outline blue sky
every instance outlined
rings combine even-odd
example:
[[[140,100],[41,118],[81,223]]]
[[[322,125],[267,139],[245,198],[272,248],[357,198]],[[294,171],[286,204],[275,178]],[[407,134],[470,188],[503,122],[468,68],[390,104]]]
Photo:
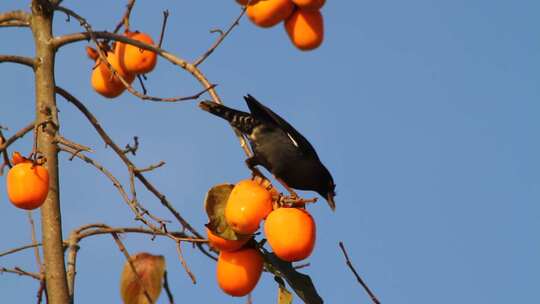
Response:
[[[337,211],[333,214],[323,202],[309,208],[318,223],[318,240],[308,268],[302,270],[312,277],[326,303],[371,303],[345,265],[337,242],[343,240],[358,270],[383,303],[540,303],[537,287],[540,277],[540,244],[535,232],[540,230],[540,145],[536,135],[540,130],[540,40],[538,36],[540,2],[531,1],[328,1],[324,9],[326,32],[324,46],[307,54],[292,47],[281,25],[268,29],[259,29],[246,20],[201,67],[227,105],[245,109],[241,96],[250,93],[287,119],[310,140],[333,175],[337,185]],[[214,184],[237,181],[248,176],[237,140],[226,123],[199,110],[194,102],[171,104],[143,102],[126,93],[110,101],[93,92],[89,82],[92,64],[84,55],[85,42],[67,46],[57,54],[56,82],[82,100],[119,144],[124,145],[136,134],[142,143],[134,162],[142,167],[164,159],[166,166],[148,174],[148,178],[170,199],[179,211],[201,230],[206,220],[202,205],[205,191]],[[171,11],[164,48],[187,60],[194,60],[215,41],[208,29],[227,26],[239,13],[239,7],[232,1],[138,1],[132,15],[131,26],[158,37],[163,9]],[[138,225],[108,180],[87,165],[62,155],[60,174],[64,234],[83,224],[100,222],[115,226]],[[174,243],[127,235],[123,239],[130,252],[146,251],[166,255],[172,290],[180,303],[245,303],[245,299],[230,298],[220,291],[214,279],[215,264],[186,245],[185,256],[199,283],[193,286],[177,260]],[[119,278],[124,260],[109,237],[99,237],[82,241],[76,285],[78,303],[119,303]],[[30,69],[12,64],[0,64],[1,101],[0,124],[15,130],[28,124],[34,115],[33,79]],[[58,98],[62,135],[96,149],[92,155],[127,184],[127,173],[115,154],[104,146],[95,132],[72,106]],[[189,75],[161,59],[146,84],[150,94],[162,96],[190,95],[201,89]],[[30,242],[30,234],[25,213],[12,207],[0,186],[0,251]],[[64,5],[85,16],[95,29],[112,29],[123,13],[124,1],[65,1]],[[37,282],[8,274],[0,276],[0,289],[5,303],[34,303]],[[33,46],[29,29],[0,29],[0,54],[33,54]],[[254,303],[275,303],[277,290],[271,276],[265,274],[253,294]],[[33,254],[29,251],[0,259],[0,266],[35,269]],[[55,35],[81,31],[78,23],[59,14],[55,20]],[[157,201],[140,187],[139,200],[156,214],[168,217]],[[27,7],[27,1],[3,0],[0,11]],[[31,151],[31,136],[13,146],[25,154]]]

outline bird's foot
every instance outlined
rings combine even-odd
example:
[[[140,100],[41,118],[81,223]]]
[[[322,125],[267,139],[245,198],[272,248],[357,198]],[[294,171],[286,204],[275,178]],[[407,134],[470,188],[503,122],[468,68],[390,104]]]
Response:
[[[279,198],[279,205],[283,207],[304,207],[308,203],[313,203],[317,202],[318,198],[314,198],[306,199],[296,196],[285,196],[281,195]]]

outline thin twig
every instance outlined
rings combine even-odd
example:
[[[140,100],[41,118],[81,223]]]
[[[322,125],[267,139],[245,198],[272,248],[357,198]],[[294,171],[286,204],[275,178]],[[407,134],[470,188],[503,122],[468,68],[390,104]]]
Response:
[[[37,240],[35,224],[33,219],[32,212],[33,211],[27,211],[28,218],[31,228],[31,234],[32,244],[34,245],[38,244]],[[36,262],[39,268],[39,271],[42,275],[43,271],[43,264],[42,264],[38,246],[34,246],[34,253],[36,260]]]
[[[0,144],[0,153],[2,152],[17,140],[21,138],[29,132],[33,130],[34,127],[34,123],[32,122],[25,127],[16,132],[16,133],[9,138],[2,144]]]
[[[46,291],[46,287],[44,275],[41,281],[40,280],[40,285],[37,294],[37,304],[38,304],[42,303],[43,295]]]
[[[210,48],[193,63],[194,66],[197,67],[207,59],[217,48],[232,31],[235,27],[239,25],[240,20],[246,12],[247,6],[242,8],[241,12],[239,15],[224,33],[222,30],[214,30],[210,32],[216,32],[220,33],[218,38]]]
[[[0,267],[0,274],[3,273],[10,273],[17,274],[21,276],[27,276],[37,280],[41,280],[41,276],[37,273],[29,272],[24,270],[19,267],[9,268],[4,267]]]
[[[133,263],[132,259],[126,248],[116,233],[111,233],[112,236],[119,249],[124,255],[128,264],[129,264],[132,271],[133,272],[138,284],[143,290],[143,292],[145,296],[148,301],[148,303],[153,303],[152,299],[146,288],[146,287],[141,278],[136,268]]]
[[[343,242],[339,241],[339,245],[343,253],[346,260],[347,265],[351,270],[359,283],[369,295],[373,303],[378,304],[380,304],[380,302],[367,285],[362,279],[355,269],[350,259],[344,246]]]
[[[135,0],[129,0],[128,4],[126,6],[126,10],[120,21],[116,26],[113,32],[114,33],[118,33],[118,32],[123,25],[124,27],[124,28],[127,32],[129,29],[129,21],[130,15],[135,3]]]
[[[161,167],[166,164],[164,161],[161,161],[156,164],[154,164],[144,168],[137,168],[136,171],[140,173],[147,172],[154,170]]]
[[[41,246],[43,244],[39,243],[35,243],[37,244],[32,244],[26,245],[11,249],[5,251],[0,253],[0,257],[6,256],[21,251]]]
[[[196,278],[189,268],[183,256],[181,247],[181,243],[179,240],[176,244],[176,246],[178,254],[179,259],[183,267],[190,278],[192,280],[193,284],[196,284]]]
[[[168,281],[168,275],[166,270],[164,273],[163,282],[163,286],[166,292],[167,297],[169,301],[169,304],[174,304],[174,297],[170,289]]]
[[[164,36],[166,28],[167,21],[169,16],[169,12],[170,11],[166,10],[164,11],[163,12],[163,20],[160,35],[158,46],[160,48],[162,47],[163,39],[164,41]]]
[[[21,10],[17,10],[15,11],[11,11],[0,13],[0,26],[7,26],[10,24],[28,24],[27,27],[29,24],[30,18],[30,14]]]

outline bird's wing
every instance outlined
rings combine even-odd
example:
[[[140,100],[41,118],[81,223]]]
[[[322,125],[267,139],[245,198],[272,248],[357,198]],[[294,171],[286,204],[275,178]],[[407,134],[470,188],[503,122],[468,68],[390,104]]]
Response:
[[[284,131],[285,131],[295,146],[299,148],[303,153],[313,155],[317,157],[316,151],[315,150],[308,140],[286,121],[278,115],[255,99],[254,97],[248,94],[244,98],[248,106],[253,117],[259,120],[270,122],[277,125]]]

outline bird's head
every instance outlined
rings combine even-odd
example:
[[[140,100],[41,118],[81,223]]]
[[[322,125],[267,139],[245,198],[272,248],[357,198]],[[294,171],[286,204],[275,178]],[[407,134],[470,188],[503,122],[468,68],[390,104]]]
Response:
[[[326,174],[324,174],[324,178],[321,179],[321,181],[320,185],[316,191],[323,197],[325,198],[332,211],[335,211],[336,205],[334,199],[334,198],[336,194],[335,189],[335,185],[332,177],[329,172],[326,170]]]

